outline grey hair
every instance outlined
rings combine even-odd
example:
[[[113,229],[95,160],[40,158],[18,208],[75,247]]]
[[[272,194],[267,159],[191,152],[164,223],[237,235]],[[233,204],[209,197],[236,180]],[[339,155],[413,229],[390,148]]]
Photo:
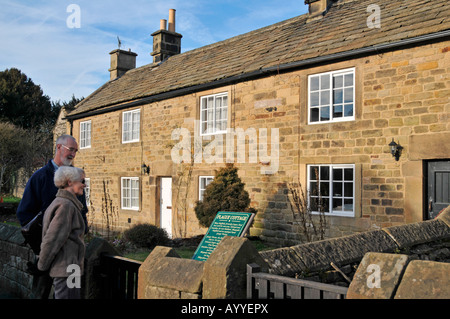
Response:
[[[76,141],[76,140],[73,136],[66,134],[65,134],[58,137],[55,143],[55,152],[56,150],[57,145],[64,144],[66,144],[69,139]]]
[[[55,173],[54,178],[54,182],[56,187],[60,188],[64,188],[68,186],[69,181],[72,182],[80,181],[81,182],[85,173],[83,169],[75,167],[69,166],[62,166],[58,168],[58,169]]]

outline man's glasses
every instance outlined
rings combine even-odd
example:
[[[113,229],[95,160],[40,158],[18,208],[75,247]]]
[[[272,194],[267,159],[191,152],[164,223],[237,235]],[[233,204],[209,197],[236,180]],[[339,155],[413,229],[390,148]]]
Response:
[[[78,149],[72,148],[70,148],[62,144],[60,145],[69,151],[69,152],[73,153],[77,153],[78,151]]]

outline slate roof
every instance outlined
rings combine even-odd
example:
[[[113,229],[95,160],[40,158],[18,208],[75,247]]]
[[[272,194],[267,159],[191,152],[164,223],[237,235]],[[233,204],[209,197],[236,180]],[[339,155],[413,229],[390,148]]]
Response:
[[[334,3],[324,18],[307,22],[308,14],[303,15],[232,38],[171,57],[158,66],[151,64],[131,70],[119,78],[108,82],[82,101],[68,116],[73,119],[82,117],[93,111],[104,110],[122,103],[128,103],[150,97],[235,77],[237,79],[241,75],[318,58],[396,42],[436,33],[446,33],[445,38],[449,39],[450,29],[450,0],[362,0],[340,0]],[[368,28],[366,20],[371,13],[366,11],[368,6],[375,3],[381,8],[381,28]]]

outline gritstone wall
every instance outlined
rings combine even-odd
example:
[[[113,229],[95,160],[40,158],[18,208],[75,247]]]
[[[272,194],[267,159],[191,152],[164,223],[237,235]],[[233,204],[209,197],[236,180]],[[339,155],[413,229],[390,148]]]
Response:
[[[300,278],[345,286],[350,284],[332,265],[336,266],[341,271],[350,279],[352,279],[358,266],[365,255],[370,252],[403,254],[408,256],[409,260],[418,260],[433,261],[450,263],[450,206],[435,219],[422,222],[390,227],[379,230],[365,232],[348,236],[319,241],[295,246],[260,252],[261,256],[269,266],[269,273],[285,276]]]

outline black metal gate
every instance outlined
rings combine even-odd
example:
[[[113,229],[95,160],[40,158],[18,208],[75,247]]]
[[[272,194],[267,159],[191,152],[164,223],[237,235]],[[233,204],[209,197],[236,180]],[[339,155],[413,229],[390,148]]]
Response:
[[[134,260],[118,256],[103,255],[101,258],[101,276],[103,277],[102,284],[102,297],[106,299],[137,299],[138,279],[138,270],[142,263]]]

